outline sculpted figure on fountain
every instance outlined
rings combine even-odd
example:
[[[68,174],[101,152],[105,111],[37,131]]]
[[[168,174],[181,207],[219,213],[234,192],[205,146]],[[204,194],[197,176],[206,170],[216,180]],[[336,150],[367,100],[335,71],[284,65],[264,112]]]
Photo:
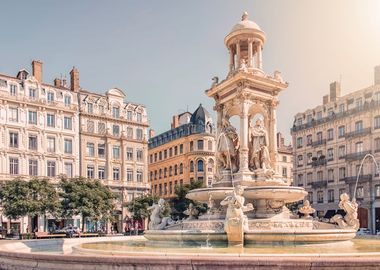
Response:
[[[171,220],[169,216],[164,216],[165,214],[165,200],[161,198],[162,199],[159,199],[158,203],[153,203],[153,205],[147,208],[148,211],[152,211],[150,215],[150,221],[148,225],[150,231],[151,230],[161,230],[169,224]]]
[[[358,205],[356,202],[355,197],[351,202],[349,199],[349,195],[346,193],[344,193],[340,195],[340,200],[339,207],[345,211],[347,215],[343,216],[338,214],[332,217],[330,221],[330,222],[338,224],[339,228],[346,228],[359,229],[360,225],[358,217]]]
[[[249,150],[250,154],[249,163],[249,168],[253,171],[263,171],[267,175],[273,175],[274,171],[272,169],[270,165],[270,157],[268,148],[269,144],[269,140],[267,131],[264,126],[262,118],[258,118],[254,127],[250,121],[249,134]]]
[[[302,207],[300,207],[299,212],[303,214],[304,215],[303,218],[306,219],[312,219],[312,217],[310,215],[314,214],[316,211],[315,209],[311,207],[309,200],[305,200]]]
[[[238,171],[239,167],[239,137],[235,127],[233,127],[227,118],[223,116],[222,120],[220,134],[220,139],[218,140],[217,151],[217,156],[218,166],[223,170],[232,170],[232,172]]]
[[[199,213],[199,211],[194,207],[193,203],[190,203],[188,207],[188,209],[187,209],[182,213],[188,216],[187,219],[188,220],[193,220],[197,218]]]

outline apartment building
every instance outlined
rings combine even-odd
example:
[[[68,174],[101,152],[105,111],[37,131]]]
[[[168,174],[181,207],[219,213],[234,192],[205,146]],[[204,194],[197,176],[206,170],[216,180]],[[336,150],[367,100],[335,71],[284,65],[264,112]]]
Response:
[[[286,178],[288,183],[292,183],[293,181],[293,148],[291,144],[287,145],[285,143],[285,139],[282,133],[278,132],[277,135],[277,167],[276,171],[281,174],[284,178]]]
[[[373,232],[380,229],[380,178],[372,157],[377,161],[380,157],[380,65],[375,70],[375,76],[374,85],[353,92],[341,97],[341,88],[338,82],[330,83],[330,95],[323,96],[323,103],[318,106],[296,114],[293,126],[291,130],[293,142],[294,168],[294,184],[305,188],[309,194],[308,198],[312,205],[317,211],[317,216],[329,218],[339,210],[339,195],[345,192],[350,194],[351,198],[355,197],[359,205],[359,218],[361,227],[368,228]]]

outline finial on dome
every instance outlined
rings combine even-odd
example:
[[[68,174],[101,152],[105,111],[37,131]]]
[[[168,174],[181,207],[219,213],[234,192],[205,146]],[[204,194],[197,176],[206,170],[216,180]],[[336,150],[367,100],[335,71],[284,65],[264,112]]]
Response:
[[[248,20],[248,12],[245,11],[242,16],[242,21],[247,20]]]

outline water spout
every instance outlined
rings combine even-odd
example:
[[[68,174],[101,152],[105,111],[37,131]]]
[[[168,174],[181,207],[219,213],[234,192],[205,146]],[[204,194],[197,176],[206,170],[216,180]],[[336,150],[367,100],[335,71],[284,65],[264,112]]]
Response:
[[[357,177],[354,190],[353,197],[356,201],[356,195],[357,187],[360,175],[364,161],[369,157],[373,158],[372,159],[372,160],[376,166],[376,172],[379,173],[380,169],[379,171],[379,166],[375,159],[375,157],[371,154],[366,154],[363,158],[361,162],[357,176]]]

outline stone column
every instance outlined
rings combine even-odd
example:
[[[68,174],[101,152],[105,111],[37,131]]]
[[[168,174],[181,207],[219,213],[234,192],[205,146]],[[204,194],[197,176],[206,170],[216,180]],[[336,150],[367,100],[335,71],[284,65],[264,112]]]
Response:
[[[240,41],[237,41],[236,44],[236,51],[237,57],[236,61],[237,63],[235,65],[235,69],[239,69],[240,65],[241,54],[240,51]]]
[[[270,130],[271,134],[269,136],[271,137],[270,141],[271,157],[271,164],[273,169],[276,170],[276,165],[275,167],[276,162],[277,152],[277,135],[276,116],[276,102],[274,101],[271,105],[271,113],[270,117],[271,127],[272,130]]]
[[[248,41],[248,62],[247,64],[249,68],[252,68],[253,66],[253,42],[250,38]]]
[[[234,53],[232,49],[233,48],[229,48],[230,59],[229,68],[230,72],[232,72],[235,68],[234,57]]]
[[[239,172],[247,172],[249,171],[248,164],[248,154],[249,150],[248,145],[248,131],[249,133],[248,126],[248,112],[249,106],[248,102],[247,102],[243,100],[241,102],[240,124],[240,159]]]
[[[258,43],[257,47],[256,58],[256,68],[261,69],[262,69],[262,47],[261,43]]]

